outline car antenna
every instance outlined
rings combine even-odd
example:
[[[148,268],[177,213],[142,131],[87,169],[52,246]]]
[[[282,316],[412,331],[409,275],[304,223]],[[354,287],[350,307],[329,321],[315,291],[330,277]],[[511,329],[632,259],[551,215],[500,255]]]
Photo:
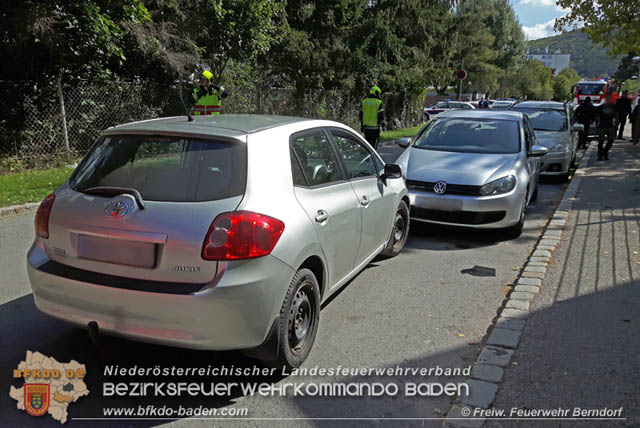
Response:
[[[184,101],[183,94],[182,80],[180,78],[179,83],[179,93],[181,102],[184,108],[189,122],[194,120],[189,111]]]

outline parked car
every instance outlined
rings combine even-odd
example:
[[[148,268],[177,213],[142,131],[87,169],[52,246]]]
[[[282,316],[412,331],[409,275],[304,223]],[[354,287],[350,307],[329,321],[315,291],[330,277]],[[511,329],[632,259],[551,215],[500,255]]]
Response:
[[[68,322],[136,340],[196,349],[218,350],[237,349],[275,365],[299,366],[310,352],[318,328],[320,304],[342,287],[380,253],[390,257],[402,251],[409,229],[409,199],[399,165],[385,164],[367,142],[349,127],[336,122],[272,116],[224,115],[196,117],[193,121],[178,117],[132,123],[107,129],[64,184],[43,200],[36,217],[36,238],[29,251],[27,267],[36,305],[41,311]]]
[[[537,198],[540,158],[547,150],[537,144],[535,135],[527,117],[519,112],[485,110],[471,111],[458,110],[440,114],[422,129],[407,149],[400,156],[397,161],[403,170],[411,200],[411,220],[416,221],[479,228],[501,228],[510,236],[518,236],[522,230],[528,204]]]
[[[423,113],[424,120],[427,121],[433,117],[443,112],[458,109],[471,110],[476,108],[470,103],[468,102],[448,101],[449,100],[439,102],[429,107],[424,108]]]
[[[584,130],[584,125],[574,122],[573,107],[568,103],[548,101],[525,101],[514,105],[511,110],[521,112],[527,115],[531,121],[536,137],[540,144],[548,149],[548,153],[541,159],[541,175],[558,176],[567,181],[571,166],[575,162],[577,147],[579,141],[578,132]]]
[[[514,101],[504,100],[497,100],[492,104],[491,104],[490,108],[496,110],[506,110],[512,107],[514,103]]]

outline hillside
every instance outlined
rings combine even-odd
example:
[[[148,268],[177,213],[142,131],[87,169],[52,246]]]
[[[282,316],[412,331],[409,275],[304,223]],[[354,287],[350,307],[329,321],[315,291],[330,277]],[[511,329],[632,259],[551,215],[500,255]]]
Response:
[[[586,34],[579,30],[574,30],[567,33],[545,38],[529,41],[527,42],[531,53],[536,53],[544,50],[546,46],[549,46],[549,53],[554,53],[557,49],[562,52],[571,54],[571,65],[581,76],[586,77],[613,76],[618,67],[620,57],[612,58],[606,54],[605,49],[599,45],[593,43]]]

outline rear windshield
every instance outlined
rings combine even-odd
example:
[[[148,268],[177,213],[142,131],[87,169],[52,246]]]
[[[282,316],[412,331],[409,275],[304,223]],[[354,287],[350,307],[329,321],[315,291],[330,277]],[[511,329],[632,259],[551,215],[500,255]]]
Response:
[[[155,201],[186,202],[213,201],[244,194],[246,182],[246,145],[242,143],[168,136],[115,135],[102,137],[85,157],[73,174],[70,180],[71,187],[79,193],[95,187],[115,187],[132,188],[138,190],[144,200]]]
[[[564,110],[537,108],[516,107],[518,106],[512,108],[512,110],[519,111],[527,115],[531,122],[534,129],[541,131],[565,131],[568,129],[566,112]]]
[[[517,121],[473,118],[445,118],[433,120],[423,133],[419,136],[414,145],[415,148],[441,151],[471,153],[486,153],[509,154],[518,153],[520,149],[519,127]]]

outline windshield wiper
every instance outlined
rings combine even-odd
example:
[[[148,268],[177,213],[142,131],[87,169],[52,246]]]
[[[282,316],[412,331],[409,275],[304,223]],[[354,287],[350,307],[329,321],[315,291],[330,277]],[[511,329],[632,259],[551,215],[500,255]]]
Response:
[[[114,196],[124,194],[128,194],[133,196],[138,206],[142,210],[146,209],[145,208],[144,202],[140,193],[137,189],[120,187],[114,187],[101,186],[97,187],[92,187],[81,191],[84,193],[97,195]]]

